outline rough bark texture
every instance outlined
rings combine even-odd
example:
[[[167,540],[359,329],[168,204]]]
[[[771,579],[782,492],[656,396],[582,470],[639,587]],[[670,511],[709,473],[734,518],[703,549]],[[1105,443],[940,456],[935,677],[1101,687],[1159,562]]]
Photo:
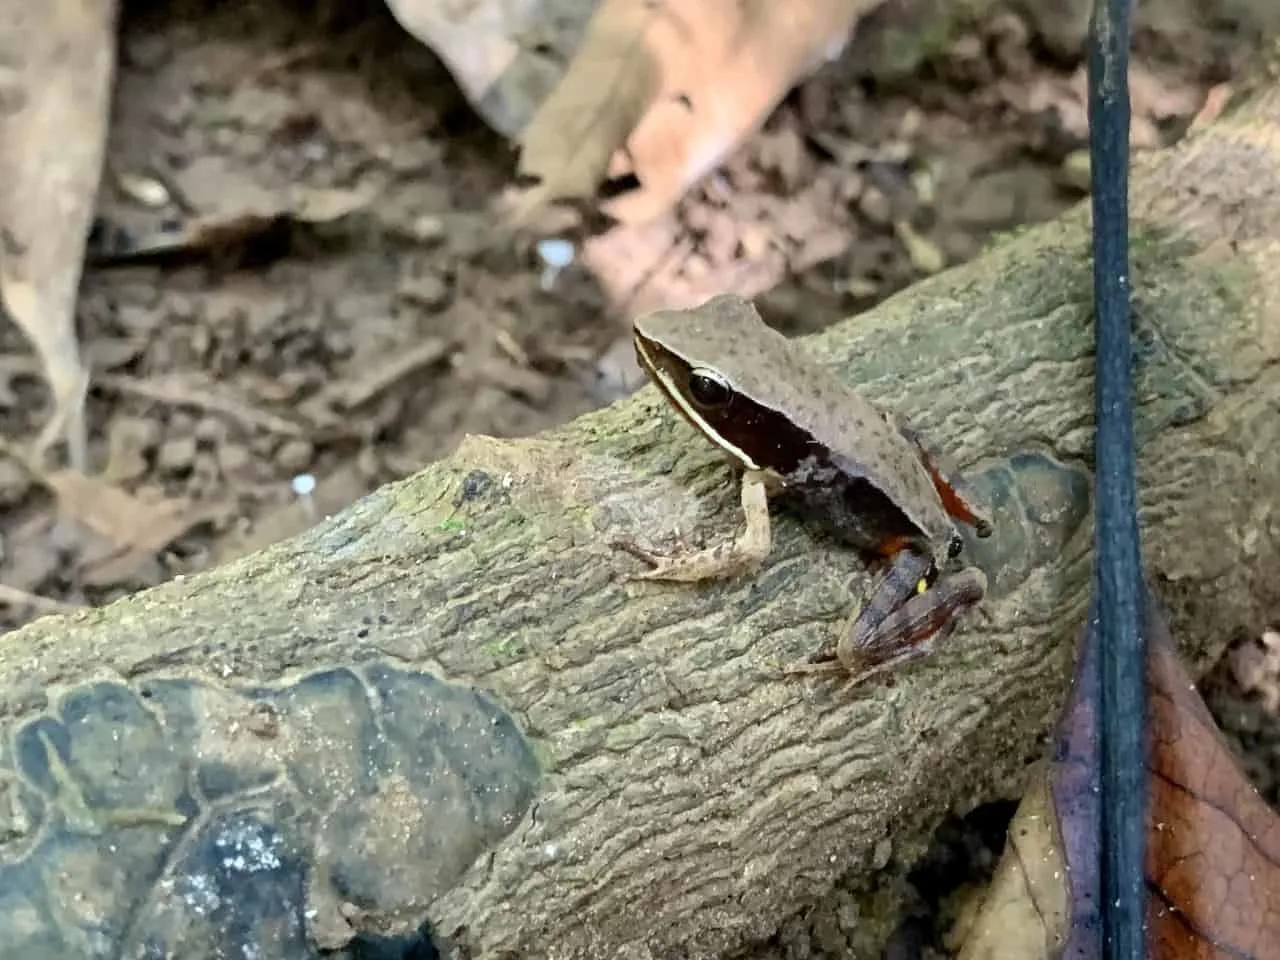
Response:
[[[706,957],[767,934],[851,869],[873,875],[911,857],[944,812],[1016,793],[1060,706],[1090,585],[1092,374],[1087,208],[1003,242],[977,262],[936,277],[809,343],[843,374],[950,450],[997,507],[995,536],[967,547],[992,581],[986,619],[972,617],[936,657],[885,682],[843,691],[834,680],[780,678],[774,665],[810,656],[867,582],[856,558],[781,516],[772,556],[758,577],[694,587],[622,581],[636,562],[609,542],[628,533],[660,546],[677,530],[695,539],[730,537],[741,522],[728,467],[648,391],[530,442],[471,438],[453,457],[378,492],[303,535],[230,565],[73,618],[46,618],[0,640],[0,716],[9,737],[61,697],[97,679],[140,687],[157,679],[194,676],[210,690],[287,682],[317,668],[379,661],[485,691],[516,720],[543,772],[533,800],[446,890],[403,891],[405,909],[372,914],[362,923],[394,929],[427,905],[434,925],[481,956]],[[1280,91],[1272,86],[1207,132],[1137,166],[1132,209],[1139,475],[1145,567],[1185,652],[1197,666],[1235,634],[1257,632],[1280,598],[1280,125]]]

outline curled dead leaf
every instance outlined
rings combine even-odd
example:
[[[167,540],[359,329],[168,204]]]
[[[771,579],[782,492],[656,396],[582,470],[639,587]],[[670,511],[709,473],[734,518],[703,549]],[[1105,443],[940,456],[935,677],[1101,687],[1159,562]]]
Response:
[[[580,47],[567,72],[520,137],[520,172],[539,181],[523,198],[514,218],[525,223],[542,207],[557,200],[592,198],[606,178],[633,177],[639,185],[601,205],[605,212],[624,223],[650,221],[669,209],[691,185],[716,168],[743,138],[757,129],[792,86],[842,49],[857,18],[880,4],[881,0],[797,0],[784,4],[755,0],[666,0],[647,4],[628,0],[604,0],[593,16]]]
[[[0,137],[0,293],[5,309],[34,346],[53,397],[53,411],[33,451],[39,460],[59,439],[66,439],[70,465],[83,471],[87,458],[87,434],[82,414],[89,375],[80,357],[75,315],[84,254],[102,168],[115,57],[116,2],[83,0],[45,4],[0,0]]]

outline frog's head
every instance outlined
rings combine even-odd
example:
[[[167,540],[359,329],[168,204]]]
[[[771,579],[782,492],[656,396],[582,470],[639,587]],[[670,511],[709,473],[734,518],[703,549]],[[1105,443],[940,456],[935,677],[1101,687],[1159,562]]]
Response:
[[[746,300],[721,295],[693,310],[657,311],[634,320],[634,345],[639,365],[668,401],[703,435],[744,468],[784,476],[812,453],[813,437],[795,417],[795,402],[790,402],[797,377],[786,365],[792,356],[786,338],[766,326]]]

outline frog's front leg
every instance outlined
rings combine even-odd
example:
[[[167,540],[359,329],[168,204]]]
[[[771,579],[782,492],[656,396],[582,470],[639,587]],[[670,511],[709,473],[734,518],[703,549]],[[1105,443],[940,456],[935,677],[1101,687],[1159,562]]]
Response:
[[[753,571],[764,561],[772,548],[772,535],[768,504],[770,484],[763,472],[749,470],[744,472],[741,485],[741,504],[745,519],[745,527],[734,541],[701,550],[666,556],[650,552],[626,540],[615,541],[616,545],[651,564],[654,569],[633,575],[633,579],[684,581],[725,578]]]

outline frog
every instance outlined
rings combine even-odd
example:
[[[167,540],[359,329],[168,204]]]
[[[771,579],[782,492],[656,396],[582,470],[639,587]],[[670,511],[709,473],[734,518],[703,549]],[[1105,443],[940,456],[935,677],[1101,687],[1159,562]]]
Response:
[[[633,319],[633,342],[638,363],[663,398],[741,470],[740,503],[745,525],[733,541],[665,555],[641,547],[632,539],[614,541],[649,566],[633,579],[696,582],[757,572],[772,549],[771,501],[786,503],[883,570],[865,602],[856,606],[839,632],[834,657],[785,665],[787,675],[843,671],[857,682],[930,654],[948,637],[963,614],[977,607],[987,594],[987,575],[974,564],[950,571],[963,549],[961,523],[983,539],[994,532],[991,515],[946,456],[908,423],[875,404],[789,338],[766,323],[747,297],[722,293],[691,309],[654,311]]]

